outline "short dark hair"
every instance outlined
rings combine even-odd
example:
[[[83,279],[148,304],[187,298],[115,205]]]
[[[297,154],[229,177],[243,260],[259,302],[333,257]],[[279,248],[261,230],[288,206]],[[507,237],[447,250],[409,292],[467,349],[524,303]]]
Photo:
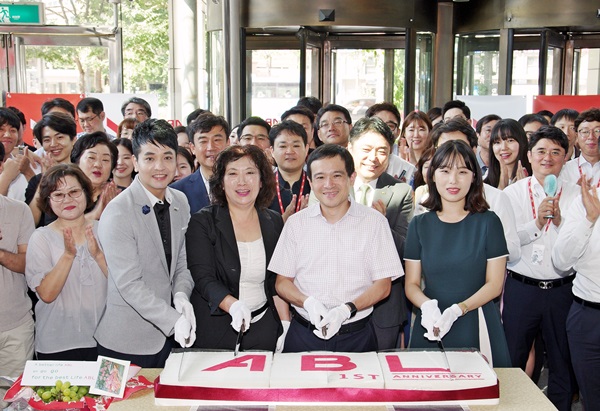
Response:
[[[257,126],[264,127],[266,130],[268,135],[271,129],[271,126],[263,119],[259,117],[255,116],[252,116],[247,118],[239,124],[238,129],[238,136],[242,137],[244,128],[251,125],[255,125]],[[229,132],[228,131],[227,136],[229,136]]]
[[[591,122],[596,121],[600,122],[600,109],[594,107],[580,113],[577,117],[574,123],[576,130],[578,130],[579,126],[582,122]]]
[[[428,117],[432,123],[438,118],[442,116],[442,108],[438,107],[433,107],[426,113]]]
[[[188,149],[185,148],[178,145],[176,155],[180,155],[184,157],[189,164],[192,172],[196,171],[195,170],[194,158]]]
[[[315,116],[315,115],[311,110],[304,106],[294,106],[282,114],[280,119],[282,121],[286,120],[289,116],[294,115],[303,115],[309,118],[310,122],[314,124]]]
[[[265,208],[270,205],[276,193],[276,183],[271,165],[263,150],[256,146],[252,145],[243,146],[235,145],[226,148],[218,154],[217,158],[213,167],[213,174],[209,180],[211,199],[212,204],[223,206],[227,205],[227,201],[223,184],[227,165],[232,162],[244,157],[249,157],[258,169],[260,174],[261,187],[255,202],[256,208]]]
[[[133,153],[133,149],[132,142],[130,139],[124,138],[117,138],[111,142],[118,148],[118,146],[122,146],[128,149],[128,152],[129,150],[132,155]]]
[[[469,170],[473,172],[474,176],[465,200],[465,205],[464,209],[472,213],[479,213],[489,209],[489,206],[485,199],[482,177],[482,172],[479,166],[473,149],[467,145],[464,141],[458,140],[452,140],[444,143],[437,149],[431,161],[427,176],[428,180],[429,197],[423,202],[422,206],[432,211],[441,211],[443,207],[441,196],[438,191],[433,177],[436,170],[440,168],[452,166],[458,159],[462,159]]]
[[[195,121],[188,125],[187,132],[189,139],[192,144],[196,144],[195,143],[194,137],[197,132],[204,133],[209,132],[213,128],[218,126],[222,127],[225,133],[225,137],[228,138],[231,131],[229,124],[226,119],[222,116],[217,116],[210,112],[207,112],[200,115]],[[238,137],[239,135],[239,128],[238,130]]]
[[[365,117],[358,120],[354,125],[349,134],[349,143],[351,144],[360,139],[362,136],[368,132],[373,132],[382,136],[388,144],[390,151],[393,146],[395,138],[390,129],[384,121],[374,115],[373,117]]]
[[[372,105],[368,108],[364,116],[369,118],[374,116],[378,113],[382,111],[387,111],[392,113],[396,118],[399,125],[402,118],[398,109],[395,105],[389,102],[383,102]]]
[[[547,110],[541,110],[536,113],[536,114],[541,115],[545,117],[550,117],[551,119],[555,116],[554,115],[551,111]]]
[[[76,114],[75,112],[75,108],[73,104],[69,101],[63,98],[58,97],[44,102],[41,107],[41,112],[42,116],[43,116],[50,112],[54,107],[60,108],[66,111],[71,114],[74,119]]]
[[[355,170],[353,157],[347,149],[336,144],[323,144],[315,149],[309,156],[307,162],[307,175],[309,179],[312,179],[312,173],[311,166],[314,161],[339,156],[344,162],[346,171],[348,176],[351,176]]]
[[[148,117],[151,117],[152,113],[150,104],[145,100],[141,98],[137,97],[132,97],[124,102],[121,107],[121,112],[124,117],[125,115],[125,111],[127,106],[131,103],[137,104],[143,106],[144,110],[145,110]]]
[[[302,106],[306,107],[316,115],[318,112],[323,106],[322,102],[317,98],[312,96],[305,96],[300,98],[297,102],[297,106]]]
[[[15,113],[19,119],[22,125],[25,126],[26,124],[26,120],[23,112],[16,107],[11,106],[7,107],[7,108]]]
[[[417,162],[416,167],[415,174],[414,172],[413,186],[415,189],[420,186],[427,185],[424,177],[423,170],[424,164],[432,159],[436,149],[432,146],[425,150]]]
[[[179,126],[174,127],[174,130],[176,134],[182,133],[186,133],[187,135],[187,130],[186,126],[181,125]]]
[[[93,190],[91,181],[76,164],[58,164],[53,166],[44,173],[39,184],[39,196],[37,205],[44,213],[52,216],[56,216],[52,209],[50,196],[52,192],[56,191],[61,181],[67,176],[73,176],[80,184],[85,195],[86,205],[85,213],[89,211],[94,207],[93,197]]]
[[[74,144],[71,154],[71,163],[79,164],[81,157],[85,151],[99,145],[103,145],[107,146],[111,155],[111,171],[116,167],[118,156],[118,149],[109,139],[106,133],[98,131],[81,136]]]
[[[416,110],[407,115],[402,124],[400,136],[404,136],[406,129],[414,122],[425,124],[427,127],[430,133],[433,127],[428,115],[422,111]]]
[[[497,188],[500,182],[501,170],[500,161],[495,157],[493,149],[494,143],[500,140],[505,140],[510,137],[516,140],[519,145],[519,150],[517,156],[517,161],[521,161],[521,166],[527,170],[528,175],[531,175],[531,165],[527,156],[528,146],[528,140],[525,131],[521,125],[515,119],[506,118],[498,121],[493,128],[491,134],[488,148],[490,153],[488,173],[485,182],[490,185]],[[514,179],[518,170],[518,166],[516,164],[509,178]]]
[[[544,125],[538,129],[538,130],[531,134],[529,141],[529,151],[532,151],[541,139],[548,139],[553,141],[559,144],[564,150],[566,155],[568,150],[569,146],[568,138],[564,132],[560,129],[554,126]]]
[[[189,125],[193,122],[201,115],[211,111],[199,108],[197,109],[196,109],[189,114],[188,115],[186,119],[186,124]]]
[[[463,101],[459,100],[452,100],[445,103],[442,109],[442,116],[445,116],[445,113],[451,109],[456,108],[460,109],[466,117],[467,119],[471,119],[471,113],[470,109]]]
[[[76,108],[77,112],[86,113],[90,111],[97,115],[101,114],[104,110],[104,107],[102,101],[96,98],[92,97],[87,97],[78,102]]]
[[[431,133],[431,137],[432,141],[434,147],[437,147],[438,142],[441,135],[445,133],[460,132],[464,134],[469,142],[469,144],[472,148],[476,148],[478,144],[478,139],[475,131],[469,123],[465,120],[461,118],[454,118],[446,122],[436,124]]]
[[[476,123],[476,127],[475,129],[477,134],[480,134],[483,127],[483,126],[492,121],[498,121],[502,119],[501,117],[495,114],[490,114],[483,117]]]
[[[149,143],[157,146],[162,145],[173,149],[176,154],[178,145],[177,140],[177,136],[172,126],[166,121],[162,119],[148,119],[137,125],[133,131],[132,140],[133,153],[137,160],[140,153],[142,145]]]
[[[76,124],[74,118],[62,112],[50,112],[42,117],[42,119],[38,121],[34,127],[33,132],[36,139],[42,144],[43,142],[43,137],[42,133],[44,127],[48,127],[58,132],[69,136],[71,140],[75,139],[77,132]]]
[[[520,125],[524,128],[526,125],[531,123],[538,122],[543,125],[549,125],[548,121],[547,120],[544,116],[537,114],[524,114],[518,121]]]
[[[4,107],[0,107],[0,127],[1,127],[7,124],[12,127],[18,130],[22,125],[19,118],[13,111],[8,108]]]
[[[554,125],[559,121],[564,118],[566,118],[569,120],[574,122],[577,118],[579,116],[579,112],[577,110],[566,108],[565,108],[556,112],[551,118],[550,125]],[[539,115],[542,112],[538,112]]]
[[[308,137],[305,129],[299,124],[294,121],[290,120],[285,120],[272,127],[269,133],[269,138],[271,146],[274,146],[276,138],[284,131],[287,131],[292,134],[300,136],[302,138],[304,145],[308,145]]]
[[[352,124],[352,119],[348,110],[344,107],[340,105],[334,104],[330,104],[326,106],[321,108],[318,112],[316,116],[315,122],[315,126],[318,130],[320,123],[320,121],[323,115],[328,112],[333,111],[342,113],[346,121],[349,125]]]

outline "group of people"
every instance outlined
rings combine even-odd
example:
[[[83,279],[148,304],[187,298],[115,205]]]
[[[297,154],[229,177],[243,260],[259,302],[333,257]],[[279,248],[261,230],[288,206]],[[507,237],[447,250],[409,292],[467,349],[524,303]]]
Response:
[[[456,100],[428,113],[414,111],[403,120],[393,103],[375,103],[355,125],[347,109],[334,103],[322,107],[315,98],[303,98],[272,126],[259,117],[250,117],[232,129],[223,117],[201,109],[191,112],[184,130],[152,118],[149,104],[136,97],[125,102],[117,139],[104,131],[102,102],[86,97],[73,111],[59,98],[45,104],[33,134],[42,147],[37,155],[19,148],[19,130],[22,125],[14,111],[0,107],[4,169],[0,175],[0,262],[2,269],[0,332],[0,375],[19,375],[27,358],[70,360],[95,360],[98,354],[128,360],[143,367],[162,367],[173,346],[210,349],[268,350],[278,352],[323,351],[358,352],[403,348],[435,348],[441,338],[446,348],[476,347],[496,367],[536,368],[534,364],[547,357],[549,399],[560,409],[569,410],[574,393],[581,391],[586,410],[598,401],[600,382],[593,370],[600,348],[600,285],[595,270],[598,260],[596,221],[598,217],[600,110],[562,110],[551,116],[527,115],[517,121],[490,114],[473,124],[468,106]],[[35,325],[28,288],[35,294]],[[85,131],[77,136],[75,117]]]

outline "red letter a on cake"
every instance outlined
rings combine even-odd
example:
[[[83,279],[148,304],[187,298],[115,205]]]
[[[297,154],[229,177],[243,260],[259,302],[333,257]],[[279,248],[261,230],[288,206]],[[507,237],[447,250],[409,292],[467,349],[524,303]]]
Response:
[[[264,371],[265,366],[266,356],[264,355],[246,355],[235,358],[232,360],[220,363],[208,368],[207,368],[202,371],[216,371],[221,370],[227,368],[236,367],[240,367],[245,368],[249,366],[251,371]]]
[[[357,368],[356,364],[350,361],[350,357],[339,355],[302,355],[301,362],[301,371],[348,371]]]

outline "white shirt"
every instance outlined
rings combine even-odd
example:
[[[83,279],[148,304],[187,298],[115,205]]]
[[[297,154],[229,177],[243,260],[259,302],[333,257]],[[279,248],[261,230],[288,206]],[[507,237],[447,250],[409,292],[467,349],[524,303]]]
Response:
[[[566,220],[562,225],[552,251],[552,261],[557,268],[566,271],[573,268],[577,271],[573,286],[573,294],[584,300],[600,303],[600,223],[592,224],[586,217],[586,211],[583,205],[581,194],[572,203],[566,214]],[[597,194],[600,194],[598,188],[595,187]]]
[[[504,191],[509,198],[514,211],[517,230],[521,246],[521,258],[517,261],[509,261],[507,268],[525,276],[542,280],[553,280],[572,275],[572,270],[565,270],[557,268],[552,264],[552,250],[560,229],[551,222],[549,226],[544,225],[541,230],[537,227],[532,208],[529,188],[529,181],[531,181],[531,190],[536,216],[540,203],[547,197],[542,186],[534,176],[520,180],[508,186]],[[558,181],[560,197],[559,203],[561,211],[562,221],[561,226],[565,224],[567,210],[577,195],[578,190],[576,186],[561,183],[560,178]],[[540,262],[535,262],[535,258],[541,258]]]
[[[249,242],[243,242],[237,241],[237,245],[239,254],[241,267],[239,285],[239,299],[243,301],[250,310],[254,311],[262,307],[267,303],[267,299],[264,286],[266,267],[266,256],[262,237],[257,240]],[[256,322],[263,317],[265,310],[261,314],[252,318],[252,322]]]
[[[416,170],[415,166],[394,154],[390,154],[389,159],[388,166],[386,172],[392,176],[404,182],[411,183],[414,177],[414,174]]]
[[[20,172],[15,179],[10,183],[7,194],[7,197],[20,201],[25,201],[25,192],[28,185],[28,181],[26,177]],[[31,162],[30,166],[36,175],[42,172],[41,166],[36,163]],[[14,158],[12,154],[10,158]]]
[[[507,246],[509,252],[508,261],[515,261],[519,259],[521,255],[520,243],[515,222],[515,214],[508,198],[504,192],[487,184],[484,184],[484,195],[492,211],[499,217],[502,223]]]
[[[600,179],[600,161],[592,165],[582,155],[567,162],[561,170],[560,177],[564,184],[570,184],[575,185],[580,178],[580,166],[581,168],[581,173],[585,174],[588,179],[592,178],[591,186],[597,185]]]
[[[290,216],[285,225],[271,259],[268,269],[280,275],[294,279],[294,285],[305,295],[313,297],[322,303],[328,310],[355,299],[361,295],[377,280],[388,278],[393,280],[405,275],[394,243],[387,219],[378,211],[357,203],[350,198],[350,208],[340,220],[333,224],[329,223],[321,212],[320,204],[315,204]],[[372,307],[358,312],[348,323],[367,317],[372,311]],[[293,306],[307,320],[309,315],[303,307]]]

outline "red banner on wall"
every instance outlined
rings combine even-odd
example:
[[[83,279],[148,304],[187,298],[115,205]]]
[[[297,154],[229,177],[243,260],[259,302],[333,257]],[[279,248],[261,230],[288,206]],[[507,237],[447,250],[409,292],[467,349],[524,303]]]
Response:
[[[534,96],[533,103],[533,112],[536,113],[542,110],[548,110],[554,113],[562,109],[567,108],[573,109],[581,112],[593,107],[597,107],[600,108],[600,95],[572,96],[574,95],[554,95],[550,96],[542,95]]]
[[[42,117],[41,112],[41,107],[45,101],[60,97],[67,100],[76,106],[81,99],[86,96],[78,94],[36,94],[14,93],[6,93],[6,107],[12,106],[17,108],[24,113],[27,124],[24,133],[24,141],[28,144],[33,145],[33,135],[32,131],[38,120]],[[77,124],[78,132],[82,131]]]

